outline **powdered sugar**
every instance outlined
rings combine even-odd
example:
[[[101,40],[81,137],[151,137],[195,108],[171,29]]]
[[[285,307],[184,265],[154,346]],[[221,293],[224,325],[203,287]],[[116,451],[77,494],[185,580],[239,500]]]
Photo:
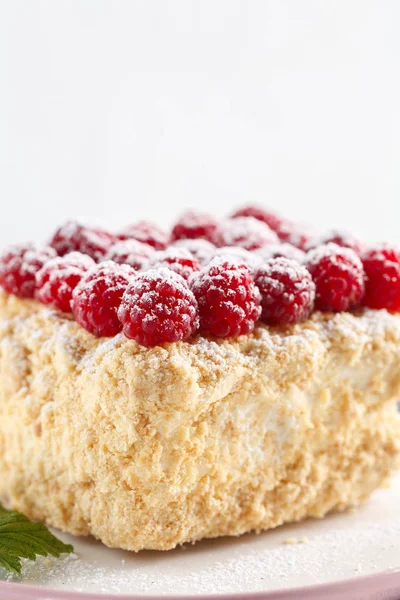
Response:
[[[352,249],[359,255],[362,253],[365,248],[363,243],[351,233],[343,230],[333,229],[323,234],[313,237],[307,245],[307,249],[312,249],[322,245],[325,245],[329,243],[334,243],[342,247],[346,247]]]
[[[278,238],[274,231],[264,223],[252,217],[238,217],[236,218],[227,220],[222,223],[216,232],[212,241],[219,247],[228,246],[240,246],[248,250],[254,250],[262,247],[268,244],[278,242]]]
[[[228,261],[246,265],[251,270],[256,269],[262,262],[261,258],[255,253],[238,246],[226,246],[215,249],[210,257],[208,263],[212,260],[215,264],[219,261],[221,263]]]
[[[207,240],[201,238],[197,239],[190,239],[186,238],[184,239],[178,240],[174,243],[172,247],[185,248],[190,251],[197,260],[202,264],[208,261],[210,256],[214,253],[215,247],[212,243]]]
[[[118,235],[119,239],[124,240],[132,238],[149,245],[153,247],[157,250],[162,250],[169,244],[169,237],[167,234],[154,224],[148,221],[141,221],[130,226],[125,229]]]
[[[167,267],[182,276],[186,281],[195,272],[200,270],[201,266],[190,251],[186,248],[176,247],[172,246],[163,251],[157,252],[150,260],[148,265],[152,268]]]
[[[283,242],[287,242],[303,250],[304,250],[311,239],[316,236],[316,230],[308,224],[292,221],[288,219],[283,219],[279,225],[278,229],[276,230],[280,240]]]
[[[268,260],[272,258],[284,257],[285,258],[296,261],[301,264],[304,260],[306,255],[303,251],[291,244],[286,242],[283,242],[279,244],[271,244],[257,250],[257,255],[261,257],[264,260]]]
[[[129,239],[120,241],[111,246],[104,258],[105,261],[113,261],[119,264],[127,264],[137,270],[143,269],[147,265],[152,254],[154,254],[154,249],[149,245],[134,239]]]

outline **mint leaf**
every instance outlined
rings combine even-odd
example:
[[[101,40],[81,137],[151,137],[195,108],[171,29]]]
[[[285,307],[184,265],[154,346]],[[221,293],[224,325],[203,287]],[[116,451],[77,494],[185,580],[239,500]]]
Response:
[[[20,558],[8,553],[7,551],[2,551],[0,554],[0,567],[2,567],[6,570],[14,573],[18,575],[21,573],[21,562]]]
[[[53,535],[43,524],[30,521],[27,517],[20,513],[6,510],[0,504],[0,565],[8,571],[13,572],[17,574],[21,574],[21,558],[29,559],[34,561],[38,555],[43,556],[51,555],[57,557],[64,553],[70,553],[74,551],[71,545],[65,544]]]

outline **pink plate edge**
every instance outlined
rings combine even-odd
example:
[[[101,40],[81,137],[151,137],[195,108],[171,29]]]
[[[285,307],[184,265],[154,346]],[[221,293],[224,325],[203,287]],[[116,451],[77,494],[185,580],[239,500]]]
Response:
[[[400,569],[385,571],[380,573],[346,580],[338,582],[276,591],[230,594],[202,595],[153,596],[149,595],[119,595],[82,593],[45,588],[4,582],[0,582],[0,597],[6,600],[183,600],[187,598],[191,600],[314,600],[357,600],[361,598],[365,600],[400,600]]]

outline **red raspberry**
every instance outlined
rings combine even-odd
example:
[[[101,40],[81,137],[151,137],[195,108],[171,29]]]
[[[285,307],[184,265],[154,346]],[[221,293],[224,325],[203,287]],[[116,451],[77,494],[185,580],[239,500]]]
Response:
[[[256,206],[248,206],[237,210],[233,213],[231,218],[244,217],[252,217],[265,223],[273,230],[275,231],[278,229],[281,222],[281,218],[276,214],[269,210],[264,209]]]
[[[227,260],[223,262],[218,259],[193,276],[190,281],[191,288],[198,302],[200,318],[200,328],[202,332],[225,338],[249,333],[254,329],[254,325],[261,315],[260,294],[251,277],[249,269],[243,264],[240,265],[233,261]]]
[[[196,259],[200,264],[205,264],[203,263],[208,262],[210,257],[214,252],[216,247],[212,243],[204,239],[201,238],[197,239],[185,239],[177,240],[173,245],[173,247],[180,248],[184,248],[188,250]]]
[[[50,304],[64,312],[71,312],[71,308],[72,292],[84,276],[87,271],[94,268],[96,263],[87,255],[76,252],[72,252],[62,257],[57,257],[50,260],[44,265],[36,275],[36,291],[35,295],[38,300],[44,304]]]
[[[50,245],[54,248],[59,256],[63,256],[68,253],[75,251],[88,255],[93,258],[96,262],[103,258],[111,245],[115,240],[112,234],[99,229],[90,228],[73,221],[69,221],[59,228],[55,233],[50,241]]]
[[[29,244],[14,245],[5,250],[0,257],[0,285],[9,293],[24,298],[33,298],[35,293],[36,283],[35,278],[36,274],[48,260],[56,256],[56,252],[50,247],[37,248],[34,244]]]
[[[141,221],[128,227],[118,235],[119,240],[134,239],[151,246],[157,250],[162,250],[166,248],[170,240],[168,235],[155,225],[147,221]]]
[[[151,347],[165,343],[171,343],[187,339],[198,329],[198,309],[196,301],[186,282],[181,276],[167,268],[147,270],[140,274],[124,293],[118,315],[123,327],[123,331],[126,336],[144,346]]]
[[[363,303],[366,306],[377,309],[385,309],[396,312],[400,312],[400,248],[392,247],[388,245],[384,245],[369,249],[362,258],[366,276],[366,291]]]
[[[147,264],[150,258],[155,253],[154,248],[135,239],[129,239],[127,240],[119,241],[111,246],[104,258],[105,261],[113,261],[119,264],[128,264],[136,270],[143,269]]]
[[[178,240],[188,238],[193,239],[198,238],[211,239],[218,226],[218,221],[213,216],[206,214],[193,211],[186,211],[179,219],[173,228],[171,236],[172,240]]]
[[[316,285],[316,296],[315,305],[316,309],[324,311],[345,311],[355,307],[360,304],[365,291],[363,266],[360,259],[354,251],[348,248],[343,248],[335,244],[331,243],[310,251],[307,256],[306,265]]]
[[[201,268],[200,264],[189,251],[182,248],[170,247],[163,251],[157,252],[151,260],[149,265],[153,268],[167,267],[181,276],[186,280],[195,272],[200,270]]]
[[[359,240],[351,234],[349,233],[337,230],[333,230],[311,240],[307,246],[308,250],[330,243],[334,243],[342,247],[346,247],[351,249],[355,251],[359,256],[363,253],[365,249],[365,245]]]
[[[71,306],[77,322],[89,332],[99,337],[103,336],[110,337],[115,335],[121,331],[122,326],[117,317],[117,313],[123,295],[128,286],[134,279],[136,275],[136,271],[128,265],[119,265],[109,260],[99,265],[85,276],[74,290]]]
[[[310,225],[296,222],[285,219],[286,220],[282,220],[276,232],[278,235],[281,242],[287,242],[302,250],[305,250],[312,237],[315,237],[316,233],[314,229]]]
[[[208,262],[214,261],[218,258],[220,262],[224,262],[227,260],[241,265],[245,265],[252,271],[258,267],[261,264],[262,260],[256,253],[237,246],[224,246],[226,247],[216,248]]]
[[[284,242],[279,244],[272,244],[258,250],[256,254],[265,260],[269,260],[272,258],[277,258],[281,257],[286,258],[290,260],[294,260],[300,264],[304,262],[306,256],[305,252],[301,250],[293,245],[289,243]]]
[[[272,259],[263,265],[256,271],[254,280],[261,293],[262,319],[265,323],[274,325],[279,324],[292,324],[306,320],[313,311],[315,295],[315,285],[310,274],[306,268],[295,261],[280,257]]]
[[[228,246],[240,246],[248,250],[254,250],[269,244],[278,242],[277,235],[264,223],[252,217],[237,217],[223,222],[219,228],[215,231],[212,241],[219,247]]]

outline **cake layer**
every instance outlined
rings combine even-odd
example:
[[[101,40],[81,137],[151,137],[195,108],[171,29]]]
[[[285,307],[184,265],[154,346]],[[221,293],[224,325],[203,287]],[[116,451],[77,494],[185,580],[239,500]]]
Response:
[[[316,313],[304,324],[283,328],[257,325],[254,334],[224,341],[198,337],[188,342],[147,349],[119,335],[111,339],[93,337],[69,317],[33,302],[0,293],[0,498],[28,516],[74,534],[92,534],[108,545],[137,551],[145,548],[165,550],[184,542],[275,527],[285,522],[315,517],[359,503],[384,482],[400,463],[400,420],[396,411],[396,399],[400,394],[400,316],[372,310],[332,315]]]

